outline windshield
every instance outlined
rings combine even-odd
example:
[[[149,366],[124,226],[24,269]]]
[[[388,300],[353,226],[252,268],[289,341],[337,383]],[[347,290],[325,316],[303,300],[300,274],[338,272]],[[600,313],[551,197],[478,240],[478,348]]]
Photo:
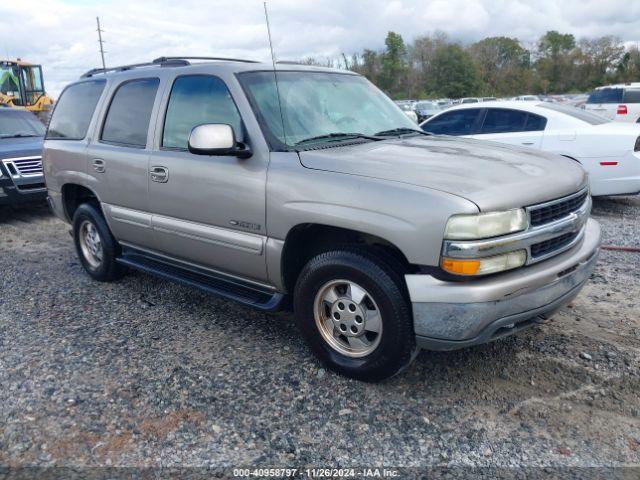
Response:
[[[592,125],[598,125],[610,122],[610,120],[604,117],[575,107],[552,103],[545,102],[538,105],[539,107],[560,112]]]
[[[45,127],[32,113],[25,111],[7,109],[0,110],[0,138],[7,138],[27,136],[44,136]]]
[[[357,75],[301,71],[277,72],[278,88],[281,100],[282,112],[278,101],[273,72],[248,72],[240,75],[241,81],[251,100],[257,115],[268,130],[267,135],[290,148],[303,141],[321,136],[313,142],[326,142],[347,139],[347,135],[356,134],[372,136],[379,132],[397,129],[409,129],[417,131],[417,126],[384,94],[365,78]]]

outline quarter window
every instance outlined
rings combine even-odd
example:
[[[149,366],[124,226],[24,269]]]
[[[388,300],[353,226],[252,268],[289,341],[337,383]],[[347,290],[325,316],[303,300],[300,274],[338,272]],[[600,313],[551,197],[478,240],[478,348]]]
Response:
[[[106,142],[137,147],[145,147],[151,114],[160,79],[152,78],[128,81],[119,86],[112,99],[103,128],[101,139]]]
[[[98,101],[105,86],[105,80],[89,81],[75,84],[68,87],[64,90],[57,103],[52,117],[50,121],[47,133],[46,138],[53,139],[82,140],[85,137],[92,117]]]
[[[481,110],[473,108],[474,109],[461,109],[445,113],[422,125],[422,130],[436,134],[455,135],[469,135],[475,133],[478,115]]]
[[[219,77],[204,75],[179,76],[173,84],[167,108],[163,134],[162,146],[168,148],[187,149],[190,131],[196,126],[203,124],[228,124],[233,128],[237,138],[242,138],[241,119],[240,115],[225,83]]]

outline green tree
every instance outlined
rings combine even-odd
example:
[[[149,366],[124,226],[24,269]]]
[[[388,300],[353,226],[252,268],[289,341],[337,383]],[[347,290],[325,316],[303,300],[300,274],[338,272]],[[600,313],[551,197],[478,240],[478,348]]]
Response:
[[[546,80],[549,86],[548,88],[553,92],[565,91],[571,82],[567,80],[572,76],[573,70],[573,65],[572,54],[576,44],[575,37],[571,34],[563,34],[556,31],[548,31],[540,40],[538,44],[538,59],[536,65],[540,80]]]
[[[408,68],[407,63],[407,50],[403,40],[402,36],[394,32],[388,32],[385,42],[386,50],[382,55],[381,64],[381,70],[379,80],[379,86],[393,96],[406,92],[406,76]]]
[[[528,91],[529,85],[530,52],[522,47],[517,39],[505,37],[488,37],[472,45],[468,50],[474,59],[480,75],[487,88],[486,93],[490,95],[510,95],[519,90],[523,92]]]
[[[480,88],[480,81],[478,72],[475,64],[470,54],[457,44],[447,44],[437,49],[436,53],[433,60],[432,71],[434,88],[434,92],[438,95],[455,98],[479,94]]]

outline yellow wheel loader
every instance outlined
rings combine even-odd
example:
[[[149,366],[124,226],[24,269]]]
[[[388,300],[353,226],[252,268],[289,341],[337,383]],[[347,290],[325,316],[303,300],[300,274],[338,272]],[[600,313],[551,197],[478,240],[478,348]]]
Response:
[[[0,108],[6,107],[26,109],[36,114],[43,123],[47,124],[55,101],[45,93],[41,66],[32,64],[18,59],[16,60],[0,60]]]

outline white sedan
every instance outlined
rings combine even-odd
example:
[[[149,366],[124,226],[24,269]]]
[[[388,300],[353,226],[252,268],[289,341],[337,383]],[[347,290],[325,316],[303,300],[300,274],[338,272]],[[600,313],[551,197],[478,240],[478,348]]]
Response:
[[[580,163],[589,172],[592,196],[640,193],[640,124],[627,124],[611,121],[603,117],[573,107],[544,102],[497,101],[478,104],[470,104],[455,106],[428,119],[420,125],[423,130],[430,133],[461,136],[539,149],[568,157]]]

